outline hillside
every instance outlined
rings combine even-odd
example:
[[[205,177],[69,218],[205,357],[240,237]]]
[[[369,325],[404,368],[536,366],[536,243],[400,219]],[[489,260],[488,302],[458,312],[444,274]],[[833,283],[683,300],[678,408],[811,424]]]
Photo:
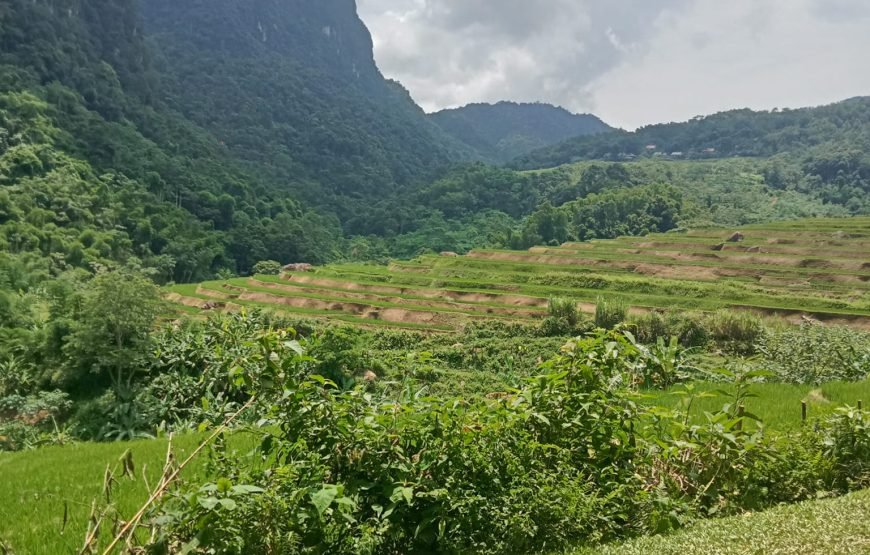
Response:
[[[631,157],[660,155],[681,157],[687,159],[710,158],[723,158],[735,156],[768,157],[780,154],[798,154],[813,148],[834,145],[846,146],[848,154],[861,150],[870,140],[870,97],[859,97],[826,106],[768,111],[734,110],[696,118],[686,122],[649,125],[632,132],[618,131],[591,137],[575,138],[517,159],[511,166],[528,169],[551,167],[579,160],[602,159],[621,160]]]
[[[599,134],[613,129],[592,114],[574,114],[562,108],[546,104],[528,103],[500,102],[495,104],[471,104],[460,108],[443,110],[429,115],[430,119],[452,136],[473,148],[486,159],[495,162],[506,162],[533,151],[574,137]]]
[[[427,118],[398,84],[384,79],[373,61],[370,37],[351,1],[285,2],[223,0],[210,4],[111,0],[66,3],[59,0],[13,0],[0,13],[0,179],[5,187],[0,195],[0,247],[39,276],[128,263],[148,269],[159,283],[201,281],[222,274],[246,275],[258,261],[322,263],[410,257],[422,252],[498,246],[526,247],[555,239],[541,227],[555,205],[563,214],[581,205],[630,204],[627,188],[671,185],[682,192],[686,208],[673,221],[638,219],[621,212],[598,237],[666,230],[670,224],[699,223],[730,225],[816,215],[864,214],[870,211],[866,156],[866,112],[860,99],[821,109],[774,114],[737,113],[684,124],[699,136],[715,135],[723,145],[736,135],[747,144],[768,145],[751,152],[757,164],[723,158],[721,167],[688,166],[645,174],[644,166],[567,168],[531,173],[456,162],[518,144],[510,137],[549,141],[600,122],[542,105],[475,106]],[[611,132],[581,140],[596,146],[636,135]],[[433,122],[461,120],[458,140]],[[797,140],[813,147],[804,157],[787,154]],[[40,278],[7,285],[14,291],[28,291]],[[680,125],[654,127],[656,133],[678,133]],[[637,194],[648,201],[660,190],[648,188]],[[608,151],[586,153],[607,158]]]
[[[745,239],[735,243],[728,242],[735,229],[703,229],[686,232],[533,248],[527,251],[475,250],[463,257],[428,256],[407,262],[394,262],[388,267],[361,265],[333,265],[317,269],[314,273],[292,273],[282,277],[260,276],[171,288],[170,300],[186,307],[211,311],[218,309],[237,310],[242,306],[268,308],[297,317],[324,318],[370,326],[449,331],[471,321],[540,322],[547,315],[548,298],[567,297],[576,300],[581,311],[594,312],[599,297],[624,302],[640,312],[656,309],[713,311],[726,308],[779,316],[797,323],[804,317],[870,329],[870,258],[870,219],[854,219],[808,220],[739,228]]]
[[[2,251],[40,259],[24,263],[45,272],[131,262],[155,269],[158,282],[201,280],[219,271],[246,272],[260,259],[330,261],[342,255],[346,233],[376,233],[385,220],[375,206],[383,199],[426,179],[446,164],[466,156],[465,148],[442,133],[395,83],[383,79],[373,61],[369,34],[356,16],[354,2],[281,3],[210,3],[207,10],[196,4],[102,0],[69,3],[58,0],[12,1],[0,10],[0,152]]]
[[[371,35],[357,16],[353,0],[328,0],[314,3],[298,0],[288,2],[223,0],[206,4],[154,0],[140,3],[146,32],[165,83],[164,99],[187,118],[211,132],[235,155],[268,176],[278,190],[291,193],[344,221],[368,208],[372,201],[382,199],[411,184],[424,181],[445,164],[470,156],[466,148],[432,124],[399,84],[385,80],[374,63]],[[369,233],[364,224],[353,232]]]

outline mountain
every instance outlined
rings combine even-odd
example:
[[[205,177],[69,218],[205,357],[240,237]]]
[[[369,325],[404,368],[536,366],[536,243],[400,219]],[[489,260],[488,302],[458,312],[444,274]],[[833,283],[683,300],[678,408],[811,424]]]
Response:
[[[471,104],[460,108],[444,110],[431,114],[429,118],[452,136],[473,148],[485,159],[496,162],[506,162],[527,153],[574,137],[590,135],[611,131],[613,129],[595,116],[588,114],[574,114],[563,108],[541,103],[526,103],[500,102],[496,104]]]
[[[196,0],[9,0],[0,4],[0,250],[36,261],[45,273],[122,263],[157,268],[160,280],[192,281],[212,276],[218,271],[246,272],[259,260],[326,262],[342,255],[349,234],[385,233],[405,228],[399,217],[417,221],[419,214],[404,214],[384,201],[427,181],[445,166],[472,156],[469,148],[450,137],[429,120],[401,86],[382,77],[373,60],[371,36],[357,16],[354,1]]]
[[[604,126],[600,121],[542,105],[473,106],[427,117],[399,84],[383,78],[374,61],[370,36],[350,0],[6,0],[0,4],[0,269],[18,267],[40,280],[71,274],[73,280],[113,264],[148,269],[159,282],[192,282],[230,273],[247,273],[259,261],[323,263],[342,259],[379,260],[431,251],[462,251],[481,246],[503,246],[531,213],[546,223],[552,208],[616,188],[672,182],[673,174],[656,169],[654,181],[634,179],[617,166],[524,173],[465,161],[477,158],[505,159],[522,146]],[[870,173],[867,99],[855,99],[826,108],[765,113],[739,111],[627,133],[611,131],[568,141],[526,156],[517,167],[542,167],[580,158],[623,159],[644,154],[652,140],[662,152],[684,151],[684,158],[734,155],[768,157],[752,167],[753,178],[778,205],[802,206],[800,213],[820,213],[818,202],[855,214],[870,211]],[[709,199],[692,205],[696,221],[737,221],[706,216],[715,202]],[[16,271],[0,278],[0,289],[27,291]],[[745,188],[734,186],[727,195],[743,196]]]
[[[778,155],[797,154],[844,149],[855,155],[857,165],[870,148],[870,97],[857,97],[827,106],[767,111],[733,110],[693,119],[687,122],[650,125],[633,132],[616,131],[589,137],[577,137],[519,157],[510,164],[513,168],[524,169],[547,168],[582,160],[623,160],[646,156],[674,156],[683,159],[723,158],[736,156],[751,157],[768,157]]]
[[[374,62],[371,36],[356,13],[354,0],[187,0],[150,0],[141,3],[144,27],[165,85],[163,100],[190,121],[212,133],[234,154],[304,201],[337,214],[343,222],[365,209],[364,203],[395,194],[404,187],[426,180],[446,164],[471,157],[470,149],[454,140],[428,119],[399,84],[384,79]],[[365,233],[369,231],[364,225],[351,231]]]

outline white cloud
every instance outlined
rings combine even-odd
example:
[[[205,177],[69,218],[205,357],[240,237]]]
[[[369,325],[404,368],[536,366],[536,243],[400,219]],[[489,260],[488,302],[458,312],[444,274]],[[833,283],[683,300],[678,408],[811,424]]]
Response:
[[[684,119],[725,109],[747,107],[757,108],[796,107],[834,102],[852,96],[870,93],[870,73],[863,54],[870,45],[867,20],[818,17],[811,0],[735,0],[725,3],[715,0],[699,0],[684,12],[671,15],[658,22],[659,29],[646,52],[622,63],[587,85],[596,110],[605,119],[632,127],[643,124]]]
[[[402,82],[425,109],[432,110],[474,102],[506,100],[551,102],[578,112],[591,111],[613,124],[630,127],[652,122],[687,119],[695,115],[738,107],[765,108],[819,104],[870,92],[870,73],[863,58],[870,49],[870,1],[854,0],[624,0],[359,0],[359,13],[374,35],[376,60],[385,74]]]

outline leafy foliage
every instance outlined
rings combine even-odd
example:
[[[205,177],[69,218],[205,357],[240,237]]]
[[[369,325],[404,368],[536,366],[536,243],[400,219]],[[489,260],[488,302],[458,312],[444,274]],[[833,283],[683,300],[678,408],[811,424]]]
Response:
[[[626,321],[628,315],[629,307],[620,301],[602,298],[599,298],[596,304],[595,321],[596,327],[604,329],[614,329],[618,326]]]
[[[806,324],[792,329],[780,329],[762,336],[759,342],[758,351],[763,357],[768,368],[776,373],[778,379],[784,382],[807,384],[819,384],[833,380],[858,381],[867,378],[870,373],[870,335],[850,328]]]
[[[533,552],[638,533],[668,530],[697,517],[756,509],[775,503],[858,487],[866,479],[867,413],[846,409],[815,430],[809,430],[795,443],[782,446],[748,423],[756,417],[743,410],[752,382],[767,375],[755,370],[724,371],[738,386],[721,411],[707,415],[706,424],[691,424],[680,411],[640,410],[626,388],[638,358],[653,360],[619,333],[603,331],[565,344],[560,355],[542,366],[545,372],[508,397],[485,401],[448,403],[406,390],[391,398],[376,398],[362,389],[343,392],[299,362],[280,364],[285,381],[271,384],[260,394],[274,396],[273,385],[280,383],[284,391],[271,406],[256,459],[266,462],[265,469],[220,453],[215,481],[180,492],[165,504],[155,522],[159,549],[192,551],[318,553],[468,552],[483,553]]]

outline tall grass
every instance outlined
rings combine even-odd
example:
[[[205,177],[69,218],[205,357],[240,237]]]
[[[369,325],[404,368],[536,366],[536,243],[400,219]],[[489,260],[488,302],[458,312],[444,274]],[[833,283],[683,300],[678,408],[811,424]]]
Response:
[[[605,329],[613,329],[620,324],[626,321],[629,309],[628,305],[619,300],[609,299],[598,297],[596,305],[596,309],[594,321],[597,327]]]

